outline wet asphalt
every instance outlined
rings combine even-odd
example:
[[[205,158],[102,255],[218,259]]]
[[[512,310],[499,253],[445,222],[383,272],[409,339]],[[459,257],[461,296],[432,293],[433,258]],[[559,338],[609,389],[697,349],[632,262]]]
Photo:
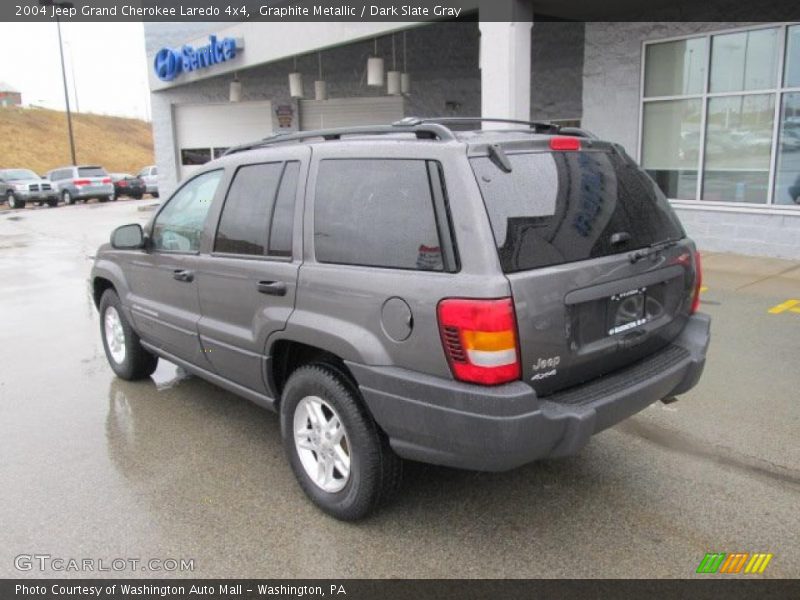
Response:
[[[118,576],[278,577],[692,577],[705,552],[773,552],[765,577],[798,577],[800,565],[800,310],[768,314],[768,309],[800,295],[800,264],[707,254],[703,310],[713,316],[713,340],[706,371],[698,387],[671,405],[658,404],[596,437],[577,457],[539,462],[504,474],[481,474],[408,463],[404,488],[397,499],[375,516],[358,524],[342,524],[322,514],[304,498],[284,458],[276,416],[161,361],[151,381],[131,383],[113,377],[100,342],[98,318],[86,286],[93,253],[115,225],[147,220],[153,199],[110,204],[0,211],[0,577],[97,576],[110,574],[15,569],[14,558],[21,554],[109,561],[116,558],[195,559],[193,572],[119,571]]]

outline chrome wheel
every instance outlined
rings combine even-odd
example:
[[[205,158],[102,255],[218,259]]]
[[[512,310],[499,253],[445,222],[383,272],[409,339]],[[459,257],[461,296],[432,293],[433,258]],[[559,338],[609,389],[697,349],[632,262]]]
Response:
[[[339,492],[345,487],[349,479],[351,462],[350,447],[345,427],[336,411],[320,397],[308,396],[301,399],[295,409],[293,422],[294,440],[296,450],[305,471],[311,480],[321,489],[329,493]]]
[[[8,207],[12,209],[16,208],[16,199],[13,193],[9,191],[7,195],[7,203]]]
[[[64,203],[68,205],[72,204],[72,201],[70,193],[68,191],[64,191],[63,194],[63,199]]]
[[[104,321],[104,328],[105,338],[108,350],[112,358],[117,364],[121,364],[125,359],[126,354],[125,341],[125,335],[121,319],[115,307],[109,306],[105,312]]]

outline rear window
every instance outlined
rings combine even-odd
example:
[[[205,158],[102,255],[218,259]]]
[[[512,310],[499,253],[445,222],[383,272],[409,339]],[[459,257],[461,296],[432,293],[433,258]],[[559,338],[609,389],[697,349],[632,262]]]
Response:
[[[513,171],[504,172],[488,157],[472,158],[471,163],[482,193],[493,231],[503,272],[513,272],[583,260],[629,251],[669,239],[681,239],[684,235],[681,225],[659,188],[630,158],[611,151],[582,151],[578,152],[547,152],[507,154]]]
[[[107,176],[106,170],[101,167],[78,167],[78,175],[81,177],[103,177]]]

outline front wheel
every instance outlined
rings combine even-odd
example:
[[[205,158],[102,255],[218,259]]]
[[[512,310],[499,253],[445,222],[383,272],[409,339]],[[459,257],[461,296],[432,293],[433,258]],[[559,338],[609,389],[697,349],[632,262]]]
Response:
[[[62,199],[65,205],[72,205],[76,202],[75,201],[72,197],[69,191],[65,190],[62,193]]]
[[[126,320],[119,297],[112,288],[104,292],[99,306],[101,335],[105,352],[109,363],[112,369],[120,378],[128,380],[136,380],[145,378],[154,372],[158,362],[158,357],[148,352],[141,344],[139,337]]]
[[[51,198],[47,200],[47,203],[49,207],[53,208],[57,207],[59,202],[57,198]]]
[[[10,209],[24,209],[26,205],[26,201],[17,198],[15,194],[10,190],[7,193],[7,204]]]
[[[301,367],[292,373],[284,388],[281,403],[281,427],[285,450],[292,469],[303,491],[322,510],[338,519],[350,521],[363,518],[391,496],[399,487],[402,475],[402,461],[391,449],[386,438],[365,408],[355,385],[335,368],[326,364],[314,364]]]

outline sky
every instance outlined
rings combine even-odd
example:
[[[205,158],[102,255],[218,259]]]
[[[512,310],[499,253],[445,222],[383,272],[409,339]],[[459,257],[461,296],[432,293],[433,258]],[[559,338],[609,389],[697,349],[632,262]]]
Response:
[[[61,23],[71,109],[75,111],[76,103],[80,111],[139,118],[149,120],[150,115],[146,57],[142,23]],[[65,111],[64,94],[58,46],[57,27],[55,22],[37,23],[16,23],[0,22],[0,38],[3,42],[4,51],[0,63],[0,81],[7,83],[22,92],[23,104],[40,106]]]

